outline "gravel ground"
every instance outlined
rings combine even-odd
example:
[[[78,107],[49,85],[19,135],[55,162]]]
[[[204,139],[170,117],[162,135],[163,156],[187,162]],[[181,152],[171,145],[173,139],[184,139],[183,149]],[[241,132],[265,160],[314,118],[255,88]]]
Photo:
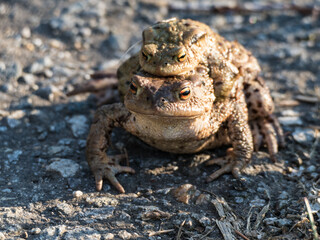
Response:
[[[264,239],[312,239],[311,225],[307,214],[304,197],[308,198],[313,214],[315,226],[320,224],[320,146],[319,141],[320,119],[319,103],[320,93],[320,22],[318,12],[309,10],[315,5],[320,5],[319,1],[295,1],[296,7],[278,4],[291,2],[276,0],[268,2],[269,7],[261,6],[259,1],[242,1],[241,8],[234,8],[232,0],[229,11],[208,10],[212,1],[181,1],[156,3],[158,1],[64,0],[47,1],[35,0],[1,0],[0,5],[0,200],[0,239],[217,239]],[[96,104],[93,96],[85,94],[68,98],[65,94],[73,89],[75,84],[84,84],[94,71],[110,69],[120,62],[128,48],[134,45],[132,52],[139,50],[142,30],[156,21],[172,17],[189,18],[205,22],[229,40],[236,39],[254,53],[261,63],[263,73],[276,104],[276,113],[283,126],[286,136],[286,147],[280,151],[278,163],[271,162],[265,149],[254,154],[253,161],[245,170],[245,182],[240,183],[230,175],[226,175],[207,185],[204,180],[216,167],[205,168],[201,163],[215,154],[223,153],[224,149],[215,152],[209,151],[192,155],[176,155],[155,150],[118,128],[112,136],[116,151],[125,147],[128,152],[131,166],[138,171],[135,175],[121,174],[117,177],[126,190],[127,194],[119,194],[105,182],[102,193],[95,192],[94,180],[84,157],[86,137]],[[226,6],[224,1],[216,1],[216,6]]]

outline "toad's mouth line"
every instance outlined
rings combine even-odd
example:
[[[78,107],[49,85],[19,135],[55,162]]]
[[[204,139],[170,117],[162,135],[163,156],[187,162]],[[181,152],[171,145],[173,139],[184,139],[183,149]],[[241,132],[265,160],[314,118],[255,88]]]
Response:
[[[128,109],[132,114],[137,115],[145,116],[147,118],[155,118],[172,119],[194,119],[199,117],[203,114],[201,113],[200,113],[189,115],[177,115],[167,114],[164,112],[159,112],[161,111],[156,112],[156,111],[152,113],[147,113],[145,112]]]

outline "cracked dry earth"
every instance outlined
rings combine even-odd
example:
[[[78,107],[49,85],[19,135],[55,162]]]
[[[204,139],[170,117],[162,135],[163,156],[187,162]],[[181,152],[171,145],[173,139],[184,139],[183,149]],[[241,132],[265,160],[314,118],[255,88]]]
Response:
[[[211,1],[190,1],[160,2],[155,1],[67,0],[43,1],[1,0],[0,6],[0,239],[310,239],[314,238],[303,197],[308,199],[314,218],[313,222],[319,233],[320,215],[320,156],[319,130],[320,126],[319,108],[320,86],[320,20],[317,11],[311,11],[318,1],[295,1],[296,7],[290,7],[290,1],[263,2],[267,7],[258,1],[241,1],[241,7],[233,7],[236,2],[228,1],[229,11],[214,12]],[[178,155],[161,152],[146,145],[136,138],[118,128],[113,134],[114,152],[119,153],[125,148],[128,153],[130,166],[137,170],[135,175],[121,174],[117,177],[126,190],[126,194],[119,194],[106,183],[100,193],[96,192],[94,181],[84,157],[86,138],[93,113],[97,106],[93,95],[85,94],[67,98],[65,94],[73,89],[73,85],[87,83],[91,73],[101,70],[115,71],[114,66],[119,63],[128,48],[134,46],[132,51],[138,51],[143,29],[159,20],[173,17],[190,18],[201,21],[209,25],[229,40],[236,39],[257,56],[263,70],[262,74],[271,90],[276,106],[276,114],[281,122],[286,136],[286,146],[280,151],[277,164],[271,162],[265,149],[255,153],[251,164],[245,169],[244,182],[237,181],[230,175],[225,175],[206,185],[205,179],[216,167],[205,167],[202,163],[210,157],[223,154],[225,149],[190,155]],[[224,9],[225,1],[215,1],[217,8]],[[288,3],[287,8],[279,3]]]

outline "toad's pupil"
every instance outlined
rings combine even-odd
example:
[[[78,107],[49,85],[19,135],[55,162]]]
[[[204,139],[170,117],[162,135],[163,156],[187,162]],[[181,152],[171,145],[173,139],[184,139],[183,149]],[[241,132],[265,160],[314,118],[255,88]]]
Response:
[[[131,82],[130,87],[131,92],[135,94],[137,92],[137,88],[133,82]]]
[[[190,90],[186,90],[180,93],[182,94],[180,95],[187,96],[190,94]]]

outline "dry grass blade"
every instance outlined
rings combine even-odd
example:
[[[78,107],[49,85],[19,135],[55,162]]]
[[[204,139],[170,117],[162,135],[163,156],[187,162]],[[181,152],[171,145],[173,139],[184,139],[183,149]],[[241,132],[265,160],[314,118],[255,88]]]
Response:
[[[255,230],[257,230],[257,229],[265,216],[266,212],[267,213],[269,209],[269,203],[265,206],[264,206],[262,210],[258,213],[256,221],[254,227]]]
[[[246,233],[249,233],[251,230],[251,219],[253,212],[252,213],[253,207],[251,207],[248,214],[247,220]]]
[[[214,229],[214,227],[213,227],[207,231],[208,232],[204,234],[198,239],[201,240],[208,236]]]
[[[251,240],[248,238],[240,232],[236,230],[235,229],[236,234],[237,234],[241,237],[246,240]]]
[[[315,240],[319,240],[319,236],[317,232],[316,226],[315,225],[313,216],[309,202],[307,198],[305,197],[304,196],[304,201],[306,206],[309,218],[311,225],[311,226],[313,233],[313,239]]]
[[[155,232],[151,232],[149,233],[149,237],[154,236],[155,236],[168,233],[175,231],[174,229],[168,229],[166,230],[162,230]]]
[[[185,219],[180,225],[176,238],[176,240],[180,240],[181,239],[182,231],[182,227],[183,227],[185,223]]]

